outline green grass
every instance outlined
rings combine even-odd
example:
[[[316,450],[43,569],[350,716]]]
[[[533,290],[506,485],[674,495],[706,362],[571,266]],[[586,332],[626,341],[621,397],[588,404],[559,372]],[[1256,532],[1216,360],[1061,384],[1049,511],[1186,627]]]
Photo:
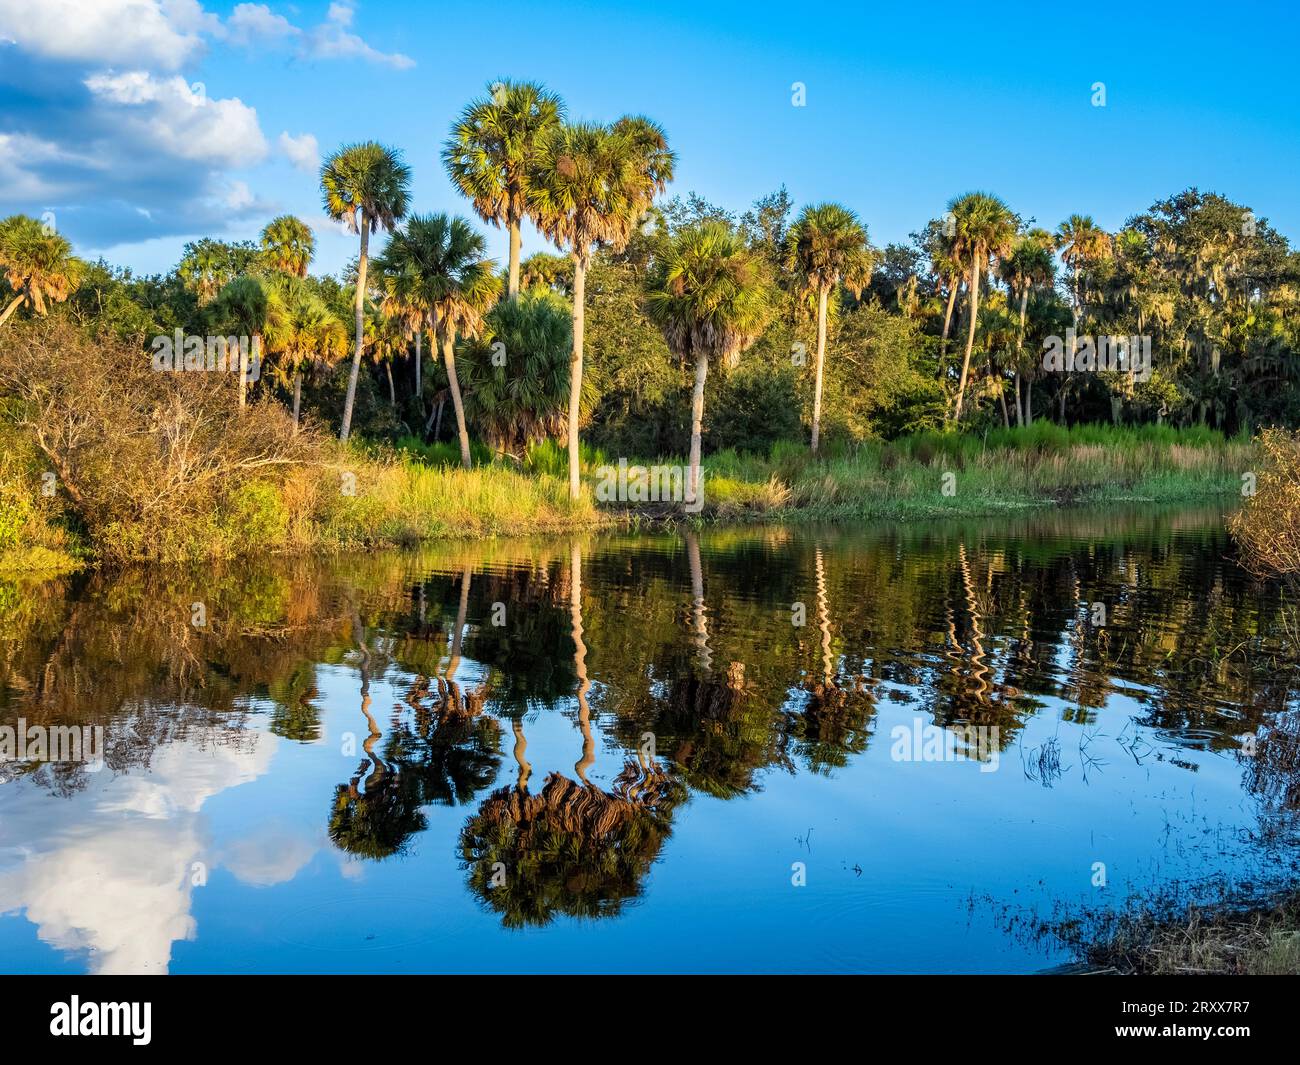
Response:
[[[1047,422],[1026,429],[998,430],[985,436],[927,433],[887,443],[871,443],[814,458],[806,447],[779,443],[768,457],[726,450],[705,458],[705,515],[725,519],[753,517],[910,520],[943,516],[979,516],[1050,505],[1190,501],[1240,492],[1242,473],[1251,468],[1251,444],[1245,439],[1227,440],[1213,430],[1150,426],[1132,429],[1096,425],[1066,429]]]
[[[61,518],[33,496],[35,460],[23,472],[10,455],[10,481],[0,485],[0,569],[12,572],[74,569],[83,557],[111,559],[153,558],[159,541],[180,558],[217,557],[251,551],[270,553],[410,544],[422,541],[547,533],[618,524],[632,528],[669,521],[914,520],[1008,515],[1054,505],[1189,502],[1239,494],[1242,473],[1252,468],[1252,445],[1202,429],[1079,427],[1072,430],[1041,422],[1032,428],[975,435],[923,434],[891,442],[829,448],[815,459],[804,444],[778,443],[768,455],[725,450],[705,457],[705,507],[699,515],[685,515],[678,508],[594,503],[592,489],[596,468],[620,460],[583,446],[583,499],[567,499],[567,449],[553,441],[532,447],[520,461],[475,448],[475,468],[461,469],[458,447],[406,439],[396,449],[362,444],[323,447],[315,461],[292,468],[273,481],[253,481],[228,491],[217,506],[171,528],[163,539],[144,527],[106,528],[99,542],[81,543]],[[628,458],[629,465],[684,464],[681,458]]]

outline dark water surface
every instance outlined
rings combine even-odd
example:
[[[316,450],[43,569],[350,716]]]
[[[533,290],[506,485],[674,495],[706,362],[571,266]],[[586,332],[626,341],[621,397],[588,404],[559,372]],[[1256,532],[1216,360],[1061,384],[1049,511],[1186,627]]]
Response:
[[[0,724],[103,726],[107,764],[0,762],[0,970],[11,972],[821,971],[1032,972],[1069,959],[1064,950],[1009,932],[1006,913],[1122,904],[1150,891],[1285,875],[1294,865],[1290,811],[1299,805],[1294,619],[1283,591],[1239,571],[1219,512],[1059,512],[1012,521],[883,529],[760,528],[469,545],[318,560],[259,560],[194,572],[144,570],[0,587]]]

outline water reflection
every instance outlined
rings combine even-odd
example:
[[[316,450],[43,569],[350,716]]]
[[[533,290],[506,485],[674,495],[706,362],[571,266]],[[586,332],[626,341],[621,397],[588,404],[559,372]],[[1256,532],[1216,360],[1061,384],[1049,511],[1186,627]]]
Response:
[[[1053,513],[1010,522],[877,530],[760,528],[483,545],[323,560],[257,561],[221,570],[98,573],[44,584],[0,585],[0,721],[105,726],[108,768],[97,777],[78,764],[0,763],[0,912],[21,914],[55,950],[87,955],[98,972],[166,969],[176,942],[194,940],[192,868],[197,860],[270,892],[307,876],[322,845],[373,868],[455,867],[475,903],[505,929],[621,914],[641,898],[679,828],[713,816],[696,802],[754,797],[783,777],[823,813],[827,799],[802,781],[905,780],[889,760],[886,724],[916,716],[961,734],[967,725],[994,726],[1017,788],[1090,787],[1110,759],[1132,759],[1159,787],[1121,782],[1100,801],[1112,814],[1154,804],[1192,772],[1235,789],[1251,849],[1287,846],[1300,802],[1292,607],[1280,588],[1251,580],[1236,567],[1217,513]],[[247,813],[222,826],[223,842],[204,841],[208,808],[247,783],[266,801],[315,803],[315,829],[302,820],[273,828]],[[553,723],[564,719],[571,742],[566,762],[555,754]],[[420,841],[450,832],[456,842],[430,857]],[[1001,815],[963,808],[963,832]],[[528,760],[537,728],[548,738],[544,764]],[[1256,735],[1257,750],[1242,756],[1242,735]],[[206,625],[192,624],[194,603],[205,605]]]

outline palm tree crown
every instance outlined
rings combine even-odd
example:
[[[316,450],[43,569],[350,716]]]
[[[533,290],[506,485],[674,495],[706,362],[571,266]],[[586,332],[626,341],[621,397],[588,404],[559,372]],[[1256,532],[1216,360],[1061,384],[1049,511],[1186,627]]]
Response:
[[[814,291],[830,290],[842,282],[856,297],[870,281],[874,260],[865,229],[853,212],[838,204],[825,203],[806,208],[792,226],[787,239],[787,265],[796,272],[803,282]]]
[[[306,277],[315,249],[314,235],[310,227],[304,222],[292,215],[282,215],[271,221],[261,232],[260,241],[267,263],[274,269],[286,274],[300,278]]]
[[[560,124],[565,114],[561,99],[537,83],[502,81],[490,86],[490,96],[470,102],[454,126],[441,154],[452,181],[471,202],[476,213],[485,221],[498,226],[505,224],[510,233],[509,285],[512,298],[519,289],[519,228],[528,208],[528,172],[540,140]]]
[[[85,272],[85,263],[71,255],[71,246],[67,240],[38,221],[25,215],[16,215],[0,221],[0,272],[15,295],[0,313],[0,325],[23,303],[29,304],[38,315],[45,315],[50,303],[65,301],[80,284]]]

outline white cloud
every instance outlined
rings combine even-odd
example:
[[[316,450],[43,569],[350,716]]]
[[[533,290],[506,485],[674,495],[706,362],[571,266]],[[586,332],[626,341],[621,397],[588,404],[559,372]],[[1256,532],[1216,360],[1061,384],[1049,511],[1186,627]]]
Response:
[[[350,3],[337,0],[330,5],[326,21],[308,32],[305,53],[311,57],[323,59],[344,58],[359,58],[388,65],[396,69],[407,69],[416,65],[413,59],[401,53],[383,53],[376,50],[358,36],[349,32],[354,16],[354,8]]]
[[[157,149],[180,159],[230,166],[247,166],[262,161],[269,149],[260,128],[255,110],[236,98],[214,100],[187,84],[181,76],[159,79],[145,71],[132,71],[120,74],[95,74],[84,82],[99,101],[120,110],[120,121]]]
[[[226,24],[227,37],[233,43],[245,46],[301,37],[302,31],[283,16],[273,13],[268,6],[263,4],[241,3],[235,7]]]
[[[133,64],[168,70],[178,69],[201,53],[204,45],[202,34],[219,30],[219,21],[204,12],[194,0],[47,0],[0,0],[0,36],[13,40],[24,51],[44,58],[105,64]]]
[[[279,136],[277,143],[280,150],[290,161],[295,168],[312,173],[319,167],[320,161],[319,145],[316,137],[308,132],[295,137],[284,131]]]
[[[197,928],[191,909],[193,862],[215,865],[201,812],[209,798],[262,776],[268,769],[276,747],[276,737],[262,734],[253,748],[203,742],[201,735],[160,748],[148,773],[116,774],[103,770],[81,791],[66,799],[55,798],[35,788],[15,783],[0,825],[0,913],[20,912],[36,927],[39,939],[61,951],[84,952],[91,973],[166,973],[175,941],[194,938]],[[280,870],[282,877],[291,875],[287,862]]]

